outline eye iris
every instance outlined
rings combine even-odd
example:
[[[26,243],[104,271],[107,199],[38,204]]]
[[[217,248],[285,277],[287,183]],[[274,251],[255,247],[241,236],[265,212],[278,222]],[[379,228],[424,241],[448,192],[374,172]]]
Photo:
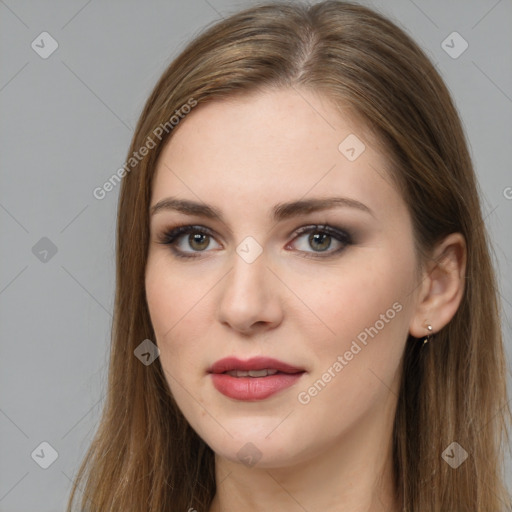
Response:
[[[323,244],[322,248],[317,245],[318,246],[316,247],[320,249],[320,251],[324,251],[330,247],[330,235],[325,233],[321,234],[315,233],[317,234],[311,234],[309,237],[309,242],[323,242],[328,241],[327,245]],[[311,247],[314,247],[313,243]]]
[[[199,233],[195,233],[197,234],[193,234],[189,235],[189,242],[191,246],[195,249],[200,250],[206,249],[207,248],[209,243],[208,238],[207,240],[208,235]],[[197,243],[199,243],[199,247],[193,245]],[[201,239],[203,239],[203,244],[201,244]],[[206,244],[205,242],[206,239]]]

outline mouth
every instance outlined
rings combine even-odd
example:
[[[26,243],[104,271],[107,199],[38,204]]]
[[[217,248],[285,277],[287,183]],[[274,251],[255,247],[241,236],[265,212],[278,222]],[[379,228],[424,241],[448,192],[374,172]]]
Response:
[[[252,370],[248,371],[238,370],[233,370],[222,373],[238,378],[242,377],[246,377],[259,378],[277,374],[284,374],[288,372],[282,372],[275,369],[263,369],[261,370]],[[303,373],[301,372],[292,372],[295,373]],[[287,374],[293,374],[291,372]]]
[[[259,378],[277,374],[288,374],[305,373],[304,369],[276,359],[261,356],[251,358],[247,360],[242,360],[235,357],[224,358],[214,363],[208,370],[209,373],[218,374],[227,374],[236,377],[248,377]]]
[[[207,370],[211,376],[213,385],[220,393],[232,399],[244,401],[256,401],[263,400],[292,386],[297,383],[306,370],[274,359],[263,357],[259,357],[243,361],[236,358],[226,358],[218,361]]]

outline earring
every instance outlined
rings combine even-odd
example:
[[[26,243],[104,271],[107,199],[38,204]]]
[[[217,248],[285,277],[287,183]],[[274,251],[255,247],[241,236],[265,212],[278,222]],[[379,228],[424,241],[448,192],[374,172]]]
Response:
[[[431,341],[432,337],[432,333],[433,329],[431,325],[429,323],[427,326],[428,333],[427,336],[423,339],[423,343],[424,345]]]

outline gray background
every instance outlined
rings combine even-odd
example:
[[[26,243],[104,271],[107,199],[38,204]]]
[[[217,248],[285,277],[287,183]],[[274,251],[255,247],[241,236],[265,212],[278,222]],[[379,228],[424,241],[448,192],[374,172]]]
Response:
[[[0,79],[1,184],[0,189],[1,262],[0,273],[0,512],[63,511],[72,479],[97,426],[105,391],[114,282],[114,234],[118,188],[99,201],[91,194],[123,164],[136,120],[152,87],[168,63],[193,36],[207,24],[251,3],[222,0],[161,1],[0,1],[1,74]],[[463,121],[483,193],[486,221],[495,244],[504,308],[504,327],[510,368],[512,357],[511,326],[512,299],[511,274],[512,175],[510,171],[512,159],[512,0],[433,1],[377,0],[363,3],[384,13],[411,34],[436,64],[453,95]],[[44,60],[30,46],[43,30],[49,32],[59,45],[53,54]],[[440,44],[455,30],[470,44],[457,59],[448,55]],[[33,459],[42,460],[30,454],[45,440],[58,452],[58,457],[48,469],[42,469]],[[39,239],[49,238],[58,252],[38,255],[48,242]],[[512,478],[509,459],[507,474]]]

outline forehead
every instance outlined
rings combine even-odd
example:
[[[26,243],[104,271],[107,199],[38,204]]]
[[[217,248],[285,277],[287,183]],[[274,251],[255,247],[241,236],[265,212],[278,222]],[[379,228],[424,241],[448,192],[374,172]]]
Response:
[[[198,106],[181,122],[159,157],[153,184],[153,204],[168,195],[184,197],[216,204],[224,210],[234,207],[256,208],[302,197],[342,194],[363,202],[371,202],[376,207],[401,200],[385,170],[387,162],[370,137],[367,128],[353,116],[340,113],[328,99],[312,92],[290,88],[239,96]]]

